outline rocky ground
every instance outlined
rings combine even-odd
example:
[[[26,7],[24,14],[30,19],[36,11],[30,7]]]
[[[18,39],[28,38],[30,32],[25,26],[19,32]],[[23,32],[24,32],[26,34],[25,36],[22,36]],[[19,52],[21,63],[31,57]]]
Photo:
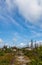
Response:
[[[28,58],[28,57],[23,54],[23,51],[22,53],[21,51],[19,56],[18,54],[14,56],[16,57],[11,60],[11,65],[25,65],[30,62],[32,61]]]

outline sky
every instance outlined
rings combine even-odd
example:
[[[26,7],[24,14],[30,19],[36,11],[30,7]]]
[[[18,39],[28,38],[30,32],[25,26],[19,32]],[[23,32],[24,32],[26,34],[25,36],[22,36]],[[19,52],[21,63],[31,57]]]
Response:
[[[42,0],[0,0],[0,47],[4,46],[2,45],[14,46],[15,45],[19,47],[25,46],[29,43],[32,38],[33,41],[37,40],[35,41],[40,41],[41,43],[42,39]]]

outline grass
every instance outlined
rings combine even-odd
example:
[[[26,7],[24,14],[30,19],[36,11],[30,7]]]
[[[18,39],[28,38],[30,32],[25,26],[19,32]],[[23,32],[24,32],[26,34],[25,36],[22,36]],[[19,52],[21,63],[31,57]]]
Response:
[[[31,50],[25,50],[26,48],[23,48],[16,51],[11,50],[11,48],[9,48],[8,50],[7,49],[6,50],[2,50],[0,49],[0,65],[11,65],[12,60],[15,60],[13,62],[14,65],[21,65],[21,62],[19,62],[17,61],[17,56],[19,56],[18,54],[19,54],[19,51],[22,51],[24,57],[24,59],[27,58],[28,61],[28,58],[32,61],[30,63],[26,63],[26,65],[42,65],[42,46],[40,46],[39,48],[38,47]],[[21,55],[21,52],[20,52],[20,55]],[[18,53],[18,54],[17,53]]]

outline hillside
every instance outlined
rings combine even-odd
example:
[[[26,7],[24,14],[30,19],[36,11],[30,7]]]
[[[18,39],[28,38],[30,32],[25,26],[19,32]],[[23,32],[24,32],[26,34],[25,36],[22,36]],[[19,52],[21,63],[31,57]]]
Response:
[[[4,47],[0,49],[0,65],[42,65],[42,46],[41,46],[39,47],[38,47],[31,49],[27,47],[19,49],[20,48],[12,47],[10,48]]]

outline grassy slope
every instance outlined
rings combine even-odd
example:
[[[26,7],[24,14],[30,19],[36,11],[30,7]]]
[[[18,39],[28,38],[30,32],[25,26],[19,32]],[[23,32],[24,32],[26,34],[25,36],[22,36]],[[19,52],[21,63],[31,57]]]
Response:
[[[25,48],[21,49],[21,50],[25,57],[26,55],[27,59],[29,56],[29,58],[31,61],[32,62],[25,64],[28,65],[42,65],[42,45],[41,47],[33,49],[34,50],[28,51],[30,50],[25,50]],[[12,58],[13,60],[17,54],[18,52],[19,54],[18,49],[16,52],[10,51],[10,48],[7,52],[7,48],[5,51],[1,50],[0,51],[0,65],[11,65]],[[18,64],[19,65],[19,64],[20,63],[15,60],[14,64],[15,62],[15,65],[17,65],[17,62]],[[20,50],[19,49],[19,51],[20,51]]]

